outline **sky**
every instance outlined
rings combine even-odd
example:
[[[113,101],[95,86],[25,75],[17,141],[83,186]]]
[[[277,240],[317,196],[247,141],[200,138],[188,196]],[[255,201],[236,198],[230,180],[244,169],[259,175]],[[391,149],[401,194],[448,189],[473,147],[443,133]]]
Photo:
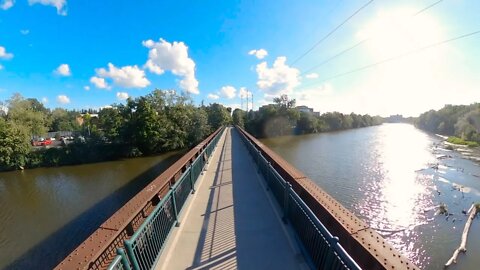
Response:
[[[479,1],[455,0],[377,0],[219,1],[152,1],[0,0],[0,101],[6,101],[15,93],[39,99],[46,107],[74,109],[99,108],[150,93],[154,89],[174,90],[190,95],[195,104],[216,102],[232,107],[246,109],[247,90],[255,108],[272,102],[273,97],[283,94],[296,99],[298,105],[307,105],[320,112],[337,111],[387,116],[391,114],[414,116],[431,109],[438,109],[447,104],[468,104],[480,101],[480,38]],[[476,33],[456,40],[443,42],[470,33]]]

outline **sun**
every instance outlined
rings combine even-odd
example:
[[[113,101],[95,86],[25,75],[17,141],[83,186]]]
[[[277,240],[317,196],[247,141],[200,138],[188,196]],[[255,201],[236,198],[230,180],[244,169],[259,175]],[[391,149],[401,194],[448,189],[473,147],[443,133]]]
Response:
[[[357,33],[358,38],[362,40],[367,39],[366,43],[370,53],[375,58],[382,59],[404,53],[424,46],[429,45],[444,39],[443,29],[438,19],[433,16],[426,13],[417,14],[414,8],[398,8],[393,10],[382,10]]]

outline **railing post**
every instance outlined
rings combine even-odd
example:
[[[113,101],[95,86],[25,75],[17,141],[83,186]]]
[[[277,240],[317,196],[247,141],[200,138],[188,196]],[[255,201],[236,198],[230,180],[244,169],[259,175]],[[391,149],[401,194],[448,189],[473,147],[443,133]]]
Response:
[[[122,248],[117,248],[117,254],[121,256],[121,261],[123,266],[125,270],[131,270],[130,264],[128,260],[127,261],[127,256]]]
[[[190,177],[191,189],[191,194],[195,194],[194,180],[193,167],[193,162],[190,166],[190,175],[189,179]]]
[[[292,188],[292,186],[289,182],[285,182],[284,202],[284,206],[283,217],[282,219],[285,224],[287,224],[288,219],[289,205],[289,199]]]
[[[176,222],[175,226],[178,227],[179,227],[180,223],[178,217],[178,213],[177,208],[175,195],[176,191],[176,189],[172,187],[169,188],[173,191],[172,192],[171,195],[173,208]]]
[[[127,251],[128,256],[130,261],[132,265],[133,270],[140,270],[140,267],[136,258],[134,254],[131,241],[127,239],[127,240],[124,241],[124,245]]]

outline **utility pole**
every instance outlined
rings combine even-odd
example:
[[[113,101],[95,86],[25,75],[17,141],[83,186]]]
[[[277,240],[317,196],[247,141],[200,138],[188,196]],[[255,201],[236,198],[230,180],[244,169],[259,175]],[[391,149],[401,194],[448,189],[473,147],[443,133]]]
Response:
[[[241,110],[243,110],[243,95],[240,95],[241,103]]]
[[[248,114],[248,97],[249,93],[247,88],[246,93],[246,101],[247,99],[246,110]]]

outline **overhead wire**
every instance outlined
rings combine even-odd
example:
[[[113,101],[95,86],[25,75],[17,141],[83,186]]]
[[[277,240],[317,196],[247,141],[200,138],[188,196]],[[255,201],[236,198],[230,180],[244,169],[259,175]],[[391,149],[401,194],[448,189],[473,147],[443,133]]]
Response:
[[[372,3],[375,0],[370,0],[358,9],[352,14],[344,20],[338,25],[323,37],[311,47],[306,51],[294,60],[291,64],[292,66],[312,51],[321,43],[329,37],[345,24],[362,10]]]
[[[373,38],[369,37],[362,40],[334,55],[324,60],[318,64],[301,73],[300,75],[302,75],[310,72],[324,65],[334,59],[358,47]],[[442,2],[444,0],[439,0],[418,11],[411,16],[414,17],[424,12]]]
[[[435,47],[451,42],[478,34],[480,34],[480,30],[472,32],[455,37],[445,40],[433,43],[429,45],[414,49],[398,55],[391,57],[360,67],[344,72],[331,76],[320,81],[317,81],[311,84],[305,86],[301,88],[303,88],[321,83],[330,80],[345,76],[354,73],[378,66],[397,59],[429,49]]]

